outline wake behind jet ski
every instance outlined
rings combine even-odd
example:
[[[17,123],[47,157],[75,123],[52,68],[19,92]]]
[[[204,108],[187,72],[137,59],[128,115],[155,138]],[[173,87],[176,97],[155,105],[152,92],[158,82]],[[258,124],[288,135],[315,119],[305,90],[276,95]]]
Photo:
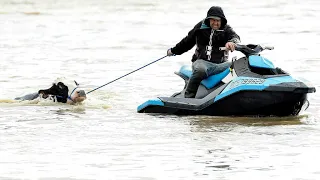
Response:
[[[160,97],[146,101],[137,108],[138,113],[159,113],[183,115],[200,115],[223,116],[244,116],[248,115],[261,116],[281,116],[298,115],[300,111],[306,109],[309,104],[307,97],[307,93],[313,93],[316,91],[315,87],[294,78],[290,74],[279,68],[274,66],[272,62],[260,55],[264,49],[272,50],[272,47],[263,47],[259,45],[248,44],[250,45],[237,45],[236,50],[241,52],[246,56],[238,59],[233,58],[231,66],[222,72],[208,77],[202,81],[197,91],[195,98],[184,98],[184,94],[186,86],[191,75],[192,71],[190,66],[182,66],[176,74],[186,81],[184,88],[181,92],[174,93],[171,97]]]

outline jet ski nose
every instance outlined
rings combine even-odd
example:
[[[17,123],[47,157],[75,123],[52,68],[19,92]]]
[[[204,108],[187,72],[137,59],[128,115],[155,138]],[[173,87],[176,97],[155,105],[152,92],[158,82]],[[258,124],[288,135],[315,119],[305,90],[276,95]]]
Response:
[[[78,93],[79,96],[82,97],[86,97],[86,94],[84,90],[79,90]]]

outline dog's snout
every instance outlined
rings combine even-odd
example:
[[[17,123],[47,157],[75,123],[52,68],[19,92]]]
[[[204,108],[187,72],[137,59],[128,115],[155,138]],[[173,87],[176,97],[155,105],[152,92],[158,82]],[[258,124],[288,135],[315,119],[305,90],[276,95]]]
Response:
[[[80,97],[86,97],[86,94],[84,90],[80,90],[76,92],[78,93]]]

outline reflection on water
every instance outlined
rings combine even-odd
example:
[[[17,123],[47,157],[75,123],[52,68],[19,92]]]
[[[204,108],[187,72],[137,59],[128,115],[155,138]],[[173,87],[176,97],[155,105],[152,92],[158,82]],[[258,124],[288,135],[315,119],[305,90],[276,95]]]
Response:
[[[79,106],[74,106],[70,108],[64,109],[60,109],[55,112],[59,115],[70,115],[71,113],[74,114],[74,113],[79,114],[84,114],[85,112],[85,107],[83,106],[81,106],[77,105]]]
[[[188,118],[190,119],[190,124],[192,125],[196,125],[200,127],[226,125],[230,126],[235,125],[235,126],[239,125],[252,126],[263,126],[284,125],[294,125],[303,124],[303,120],[309,116],[306,115],[302,115],[298,116],[278,117],[220,117],[200,116]]]

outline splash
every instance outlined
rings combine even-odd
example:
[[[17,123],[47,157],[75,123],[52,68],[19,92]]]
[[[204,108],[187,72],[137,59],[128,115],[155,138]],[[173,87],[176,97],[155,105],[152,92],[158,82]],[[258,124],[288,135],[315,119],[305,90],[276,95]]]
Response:
[[[200,116],[192,117],[192,124],[196,124],[200,126],[210,126],[220,124],[231,123],[243,125],[248,126],[266,126],[287,125],[296,125],[303,124],[303,119],[304,119],[309,116],[308,115],[302,114],[298,116],[277,117],[269,116],[271,117],[256,117],[252,116],[245,117],[247,116],[241,116],[237,117],[237,116],[232,117],[232,116],[228,117],[210,116]]]
[[[23,14],[28,15],[40,15],[42,13],[38,12],[23,12]]]
[[[0,103],[15,103],[16,101],[15,100],[7,99],[0,99]]]
[[[25,106],[62,106],[70,108],[70,106],[72,110],[70,111],[82,111],[87,108],[92,109],[107,109],[111,108],[111,105],[107,104],[108,103],[104,100],[96,99],[95,97],[91,97],[81,103],[72,104],[72,105],[64,103],[56,102],[51,101],[53,100],[48,99],[44,99],[39,97],[33,100],[23,100],[23,101],[8,99],[0,99],[0,107],[6,107]]]

